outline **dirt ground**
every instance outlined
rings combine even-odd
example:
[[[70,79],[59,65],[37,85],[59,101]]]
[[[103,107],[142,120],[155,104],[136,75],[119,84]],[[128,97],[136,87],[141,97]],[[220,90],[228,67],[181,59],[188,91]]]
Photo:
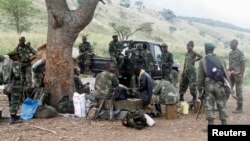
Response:
[[[115,122],[107,121],[98,121],[98,122],[87,120],[83,118],[78,118],[58,116],[54,118],[48,119],[33,119],[21,124],[11,125],[8,124],[9,118],[7,97],[0,93],[0,106],[3,107],[3,117],[0,121],[0,140],[3,141],[56,141],[60,140],[65,141],[109,141],[113,140],[126,141],[150,141],[154,140],[161,141],[206,141],[207,139],[207,133],[201,130],[206,127],[207,123],[205,119],[205,115],[203,114],[200,119],[196,121],[195,116],[192,111],[187,115],[182,115],[179,119],[171,120],[167,120],[163,117],[159,118],[155,118],[156,124],[152,127],[148,127],[144,129],[140,130],[124,127],[120,121]],[[250,91],[250,87],[244,87],[244,114],[236,114],[232,113],[236,106],[236,101],[230,97],[228,104],[228,112],[229,116],[228,121],[229,124],[250,124],[250,95],[248,94]],[[218,112],[216,112],[217,117],[216,124],[220,124],[218,117]],[[185,99],[188,99],[188,95],[187,93]]]

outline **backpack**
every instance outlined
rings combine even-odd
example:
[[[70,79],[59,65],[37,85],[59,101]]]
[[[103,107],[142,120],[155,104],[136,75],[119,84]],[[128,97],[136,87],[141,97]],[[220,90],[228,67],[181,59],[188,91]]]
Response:
[[[130,127],[135,128],[140,130],[146,127],[147,125],[147,121],[144,115],[143,111],[139,110],[135,110],[131,111],[128,111],[127,115],[126,116],[122,121],[122,124],[127,127]]]
[[[203,64],[205,63],[205,64],[204,68],[207,76],[208,77],[213,80],[217,81],[221,81],[224,82],[224,78],[225,74],[223,70],[223,68],[220,68],[222,67],[216,65],[210,58],[206,56],[204,59]]]

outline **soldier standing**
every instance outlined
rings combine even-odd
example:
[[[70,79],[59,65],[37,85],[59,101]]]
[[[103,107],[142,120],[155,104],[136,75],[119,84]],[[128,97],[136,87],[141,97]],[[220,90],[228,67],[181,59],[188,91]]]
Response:
[[[180,95],[180,101],[184,101],[184,94],[186,91],[188,87],[189,87],[191,95],[193,96],[193,98],[191,102],[192,103],[196,100],[197,94],[197,89],[196,91],[197,83],[197,78],[196,73],[195,62],[201,59],[202,57],[202,56],[194,51],[193,50],[194,45],[193,41],[189,41],[187,45],[187,53],[185,55],[185,60],[183,69],[182,78],[180,85],[179,91]]]
[[[162,44],[163,53],[162,56],[161,60],[162,64],[162,75],[163,79],[165,79],[167,81],[172,82],[171,78],[170,77],[171,72],[173,63],[173,57],[172,53],[168,51],[168,45],[166,44]]]
[[[234,88],[234,84],[236,88],[237,104],[237,107],[235,111],[233,112],[238,113],[242,113],[243,111],[243,100],[242,89],[243,79],[245,68],[245,62],[246,60],[243,53],[237,48],[238,44],[238,41],[235,39],[233,39],[230,44],[230,48],[233,50],[229,53],[229,72],[232,85]]]
[[[36,51],[30,46],[26,44],[25,43],[25,37],[21,37],[19,40],[19,43],[16,49],[17,54],[19,62],[21,63],[21,68],[22,76],[24,80],[24,86],[29,87],[31,87],[32,83],[31,65],[32,58],[36,53]]]
[[[151,75],[151,71],[153,70],[154,64],[154,59],[150,51],[148,50],[146,45],[143,45],[143,51],[146,57],[145,56],[146,62],[146,66],[145,71],[149,74]]]
[[[118,69],[120,68],[120,64],[121,66],[123,62],[123,59],[121,55],[122,47],[118,40],[118,36],[117,35],[113,35],[112,37],[113,39],[114,40],[109,43],[109,52],[111,60],[111,61],[117,68]]]
[[[214,124],[214,118],[215,120],[214,111],[214,106],[216,102],[219,112],[219,117],[221,121],[221,124],[227,124],[226,119],[228,116],[226,110],[225,104],[227,99],[227,96],[225,92],[224,83],[226,81],[228,81],[228,76],[226,68],[225,61],[221,58],[212,53],[214,52],[215,45],[211,43],[205,43],[205,51],[206,55],[200,62],[198,72],[198,84],[199,98],[200,100],[202,96],[204,93],[204,100],[206,112],[206,118],[208,122],[209,126],[210,125]]]
[[[78,58],[79,62],[79,66],[81,70],[81,73],[85,72],[83,71],[83,67],[86,73],[90,73],[91,57],[94,55],[93,50],[90,43],[87,41],[87,37],[85,36],[83,36],[82,39],[82,43],[79,44],[79,56]]]
[[[134,66],[135,66],[141,69],[146,70],[147,66],[146,57],[146,53],[147,52],[143,51],[143,45],[141,44],[137,44],[137,49],[132,53],[131,60],[133,62]]]
[[[14,60],[11,71],[11,82],[13,85],[13,87],[11,91],[11,99],[10,106],[9,110],[11,118],[10,120],[10,124],[13,124],[21,122],[22,121],[18,119],[21,117],[17,116],[17,114],[18,110],[22,102],[21,101],[23,94],[23,88],[24,90],[23,83],[24,83],[21,79],[22,75],[21,68],[22,66],[20,62],[16,60]]]

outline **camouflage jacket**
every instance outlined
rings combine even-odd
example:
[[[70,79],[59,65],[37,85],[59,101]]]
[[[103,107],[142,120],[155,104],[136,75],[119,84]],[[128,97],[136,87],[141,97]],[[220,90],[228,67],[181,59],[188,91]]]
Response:
[[[84,43],[80,43],[79,46],[79,51],[80,55],[82,53],[93,53],[93,51],[90,43],[88,42],[82,42]]]
[[[203,92],[205,85],[206,77],[207,79],[208,81],[209,79],[206,74],[206,68],[204,68],[206,64],[205,62],[204,64],[204,59],[206,58],[204,58],[200,61],[198,69],[198,86],[197,88],[200,94]],[[210,54],[205,56],[208,57],[213,61],[215,65],[222,69],[224,73],[224,77],[229,81],[230,84],[230,81],[226,67],[226,63],[225,62],[222,58],[217,56],[214,54]],[[223,83],[221,82],[217,81],[219,82],[217,83]]]
[[[102,99],[105,98],[110,99],[112,95],[115,88],[119,86],[119,81],[115,74],[112,73],[107,71],[104,71],[100,73],[96,76],[95,88],[95,92],[97,96],[97,97]]]
[[[201,58],[203,57],[199,54],[193,51],[194,52],[189,52],[191,53],[187,52],[185,55],[185,59],[184,66],[183,70],[185,71],[186,70],[190,70],[195,69],[195,62],[197,58]]]
[[[171,69],[174,61],[173,60],[173,54],[169,52],[165,53],[167,52],[163,52],[161,59],[162,65],[162,69]]]
[[[243,53],[238,49],[234,50],[234,51],[232,50],[229,54],[229,68],[230,70],[234,70],[237,74],[238,71],[238,73],[242,72],[242,63],[245,63],[246,59]]]
[[[14,83],[14,86],[23,86],[22,77],[21,69],[21,65],[20,62],[16,61],[14,63],[13,61],[12,69],[12,73],[11,82]]]
[[[36,53],[36,51],[31,47],[27,45],[23,46],[24,47],[18,46],[16,49],[16,50],[18,57],[19,61],[22,63],[30,63],[30,61],[31,57],[35,55]]]
[[[162,104],[174,104],[178,102],[179,100],[179,95],[176,90],[176,89],[170,82],[163,80],[161,80],[156,86],[153,90],[153,94],[155,95],[159,95],[159,103]]]
[[[153,70],[154,64],[154,59],[150,51],[148,50],[144,50],[145,53],[143,54],[146,54],[146,66],[145,70],[148,72],[151,72],[149,71]]]
[[[145,51],[136,50],[136,51],[132,53],[131,57],[131,61],[134,65],[135,66],[140,67],[142,69],[146,70],[147,66],[147,62],[146,59],[147,61],[146,57],[147,55]]]
[[[116,42],[112,41],[109,43],[109,52],[110,56],[117,57],[121,54],[122,48],[121,44],[119,42],[115,43]]]

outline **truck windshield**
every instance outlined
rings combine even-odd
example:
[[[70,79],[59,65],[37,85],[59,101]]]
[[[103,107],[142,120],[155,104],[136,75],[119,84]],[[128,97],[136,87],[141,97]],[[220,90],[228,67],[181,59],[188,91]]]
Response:
[[[154,59],[155,57],[155,61],[161,61],[162,52],[160,46],[158,45],[153,45],[154,47],[153,46],[154,50],[154,57],[155,55]]]

